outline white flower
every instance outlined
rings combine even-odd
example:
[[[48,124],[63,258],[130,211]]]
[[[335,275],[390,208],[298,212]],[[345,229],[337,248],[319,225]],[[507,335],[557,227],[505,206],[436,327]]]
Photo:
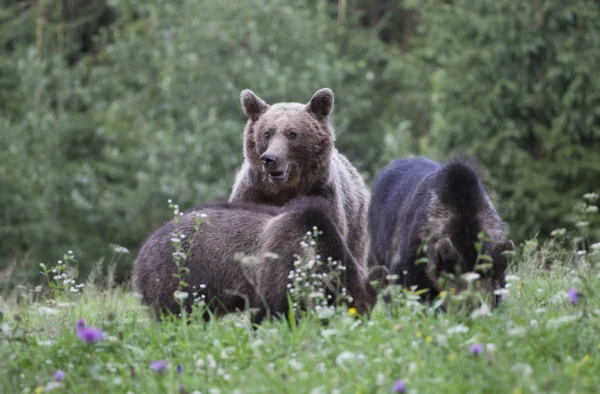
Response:
[[[469,327],[468,327],[461,324],[451,327],[447,330],[447,334],[450,335],[452,335],[456,333],[465,333],[469,332]]]
[[[63,387],[63,384],[59,382],[49,382],[44,388],[44,392],[52,391],[53,390]]]
[[[532,368],[529,364],[523,363],[516,363],[511,369],[514,373],[521,374],[525,376],[529,376],[533,373],[533,369]]]
[[[571,315],[567,315],[563,316],[553,319],[549,319],[546,323],[547,328],[555,328],[559,327],[563,325],[569,324],[573,322],[578,319],[581,315],[581,313],[577,313],[579,314]]]
[[[489,353],[494,353],[496,349],[496,348],[495,344],[491,343],[487,343],[486,346],[486,352]]]
[[[288,361],[288,363],[292,369],[298,371],[303,369],[304,365],[303,363],[299,362],[295,359],[292,359]]]
[[[470,283],[480,278],[480,274],[473,272],[468,272],[464,274],[463,273],[462,277],[466,282]]]
[[[72,250],[68,250],[67,253],[67,254],[72,255],[73,253],[73,251]]]
[[[484,316],[490,316],[491,314],[490,308],[485,304],[484,304],[479,308],[474,310],[471,314],[471,318],[474,319]]]
[[[42,306],[38,308],[38,312],[43,315],[56,315],[60,313],[57,309]]]
[[[509,295],[509,290],[505,288],[500,288],[502,289],[498,289],[494,290],[494,294],[497,295],[502,296],[500,297],[504,298]]]
[[[521,337],[525,335],[526,334],[526,330],[524,327],[516,326],[517,327],[510,328],[507,330],[507,334],[513,336],[517,336]]]
[[[408,372],[411,373],[415,373],[417,371],[418,367],[416,363],[417,362],[411,362],[409,363]]]
[[[510,274],[505,276],[507,277],[505,278],[506,282],[516,282],[520,280],[520,277],[516,275],[512,275]]]
[[[174,295],[176,299],[183,300],[187,299],[189,296],[188,292],[176,291]]]
[[[336,358],[336,364],[341,368],[346,368],[346,365],[356,360],[358,356],[354,353],[349,351],[343,351],[343,352],[339,354]]]

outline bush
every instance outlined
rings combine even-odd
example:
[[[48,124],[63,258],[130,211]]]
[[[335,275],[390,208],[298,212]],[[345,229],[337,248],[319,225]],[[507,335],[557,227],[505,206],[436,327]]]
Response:
[[[8,21],[22,19],[30,21],[11,46],[4,49],[1,66],[11,74],[11,97],[0,95],[0,108],[13,108],[0,114],[2,133],[0,179],[5,188],[0,193],[0,208],[4,214],[0,252],[4,269],[12,262],[21,262],[13,282],[39,279],[39,262],[50,263],[71,248],[78,256],[80,273],[86,275],[97,260],[109,252],[108,245],[114,243],[130,248],[129,264],[144,236],[169,218],[166,200],[171,197],[183,208],[228,197],[235,173],[242,161],[242,131],[245,119],[239,103],[239,91],[249,87],[269,102],[296,100],[306,102],[319,87],[330,86],[336,94],[335,124],[340,148],[369,176],[393,157],[410,151],[411,124],[401,121],[410,114],[423,114],[428,103],[426,94],[407,94],[408,89],[426,91],[417,76],[424,75],[415,58],[403,62],[371,31],[360,28],[358,13],[349,13],[344,26],[339,26],[325,3],[252,0],[241,2],[171,0],[124,0],[113,5],[114,22],[97,33],[93,48],[76,60],[57,50],[56,34],[45,34],[41,43],[31,32],[38,16],[35,9],[19,9]],[[130,264],[120,265],[117,278],[125,279]]]
[[[598,192],[600,183],[600,80],[596,75],[600,57],[600,7],[592,1],[563,2],[556,0],[537,2],[517,2],[509,0],[456,0],[451,3],[429,0],[411,3],[421,12],[421,27],[425,37],[419,53],[439,68],[433,84],[432,131],[420,143],[426,153],[442,159],[454,152],[468,152],[476,156],[485,167],[487,182],[497,194],[500,212],[509,225],[510,235],[519,240],[539,232],[543,238],[556,228],[573,222],[572,207],[587,192]]]

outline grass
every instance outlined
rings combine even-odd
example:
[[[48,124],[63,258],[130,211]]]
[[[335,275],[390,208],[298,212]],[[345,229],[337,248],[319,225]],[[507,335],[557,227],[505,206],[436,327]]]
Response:
[[[596,264],[600,263],[600,250],[581,255],[546,245],[540,249],[528,244],[511,269],[512,279],[508,297],[492,315],[473,318],[450,314],[432,314],[420,303],[394,300],[390,318],[380,299],[370,321],[362,320],[341,309],[325,326],[314,314],[308,315],[292,330],[285,322],[267,322],[255,332],[244,315],[233,315],[205,324],[197,320],[188,325],[178,318],[156,324],[135,295],[123,288],[102,289],[86,286],[80,294],[61,293],[46,299],[31,289],[18,290],[0,300],[4,314],[0,336],[0,393],[39,393],[53,381],[56,370],[65,371],[65,377],[53,391],[75,393],[259,393],[390,393],[396,379],[403,379],[407,393],[600,393],[600,298],[595,290],[600,287],[600,277]],[[81,318],[105,332],[104,341],[86,345],[76,334],[76,321]],[[581,299],[573,305],[565,293],[575,286],[582,294]],[[168,366],[162,373],[149,367],[155,360],[164,360]],[[483,350],[477,356],[470,351],[473,344],[481,344]],[[542,262],[552,265],[541,269]]]

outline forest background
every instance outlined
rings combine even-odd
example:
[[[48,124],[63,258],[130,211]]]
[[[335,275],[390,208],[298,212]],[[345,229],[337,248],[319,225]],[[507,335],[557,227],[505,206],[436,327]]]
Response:
[[[338,148],[359,168],[369,185],[376,173],[396,157],[422,154],[441,161],[457,153],[468,153],[481,163],[486,184],[515,243],[534,237],[547,238],[556,228],[600,228],[582,220],[588,207],[581,203],[583,194],[600,190],[600,2],[595,0],[445,0],[256,0],[234,1],[212,0],[0,0],[0,289],[19,283],[39,283],[39,264],[58,260],[68,248],[78,256],[78,268],[84,276],[106,258],[105,268],[116,244],[131,250],[116,268],[116,280],[126,280],[136,251],[146,235],[170,217],[169,197],[185,209],[205,202],[226,199],[242,159],[242,131],[245,119],[239,103],[239,92],[248,87],[268,102],[289,101],[306,102],[319,87],[331,87],[336,96],[333,120]]]

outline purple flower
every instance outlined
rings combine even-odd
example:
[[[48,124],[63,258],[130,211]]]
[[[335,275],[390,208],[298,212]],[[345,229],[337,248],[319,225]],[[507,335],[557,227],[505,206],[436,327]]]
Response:
[[[395,393],[405,393],[405,384],[403,379],[399,379],[394,382],[394,384],[392,390]]]
[[[104,335],[101,329],[96,327],[86,327],[84,318],[77,321],[77,336],[83,341],[88,344],[92,344],[99,341],[104,339]]]
[[[166,369],[166,362],[162,360],[159,360],[151,362],[150,367],[155,371],[161,373]]]
[[[55,381],[60,381],[64,379],[65,377],[65,372],[61,370],[57,370],[55,373],[54,378]]]
[[[568,292],[568,297],[571,303],[574,304],[578,303],[582,295],[577,288],[571,288]]]
[[[472,354],[476,356],[480,354],[483,350],[483,346],[480,344],[476,343],[471,346],[470,351]]]
[[[182,373],[183,371],[183,367],[181,365],[177,365],[176,370],[177,373]]]

